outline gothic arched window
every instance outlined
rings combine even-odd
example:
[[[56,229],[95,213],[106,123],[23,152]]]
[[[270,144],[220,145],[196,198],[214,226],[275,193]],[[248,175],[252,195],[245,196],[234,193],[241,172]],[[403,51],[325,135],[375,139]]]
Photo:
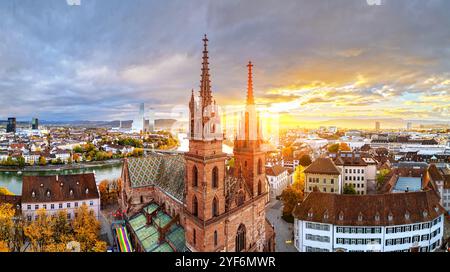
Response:
[[[192,184],[193,182],[193,187],[197,187],[198,185],[198,170],[196,166],[194,166],[193,171],[193,179]]]
[[[261,175],[262,173],[262,161],[260,158],[258,161],[258,170],[257,168],[258,175]]]
[[[219,183],[219,172],[217,167],[214,167],[212,171],[212,186],[213,188],[217,188]]]
[[[236,234],[235,243],[235,251],[237,252],[241,252],[245,250],[246,248],[246,230],[244,225],[242,224],[241,224],[238,229]]]
[[[216,197],[213,199],[212,208],[212,213],[213,217],[215,217],[219,215],[219,212],[218,201]]]
[[[192,213],[194,216],[198,216],[198,202],[196,197],[194,194],[192,204]]]
[[[195,246],[196,242],[196,230],[194,227],[193,232],[193,243]]]
[[[214,246],[217,246],[218,244],[218,234],[216,230],[214,233]]]
[[[258,185],[258,195],[261,195],[262,193],[262,184],[261,180],[259,180]]]

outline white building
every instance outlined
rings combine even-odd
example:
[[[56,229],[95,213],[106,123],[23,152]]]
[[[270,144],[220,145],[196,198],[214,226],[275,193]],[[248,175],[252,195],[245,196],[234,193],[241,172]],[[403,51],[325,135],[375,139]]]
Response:
[[[450,212],[450,166],[448,165],[444,167],[438,167],[434,164],[433,165],[432,163],[428,169],[429,176],[431,180],[435,183],[437,188],[436,189],[440,196],[441,200],[441,205],[448,211],[446,212]]]
[[[357,194],[363,195],[367,193],[368,182],[374,183],[376,178],[376,163],[373,159],[367,158],[362,158],[360,153],[350,152],[342,152],[335,154],[329,154],[334,160],[335,165],[339,168],[341,172],[344,185],[350,185],[356,190]]]
[[[268,183],[270,187],[270,198],[276,198],[276,197],[281,195],[284,189],[290,185],[291,183],[290,175],[287,169],[279,165],[275,165],[271,167],[266,167],[266,177],[268,181]]]
[[[100,196],[96,184],[94,174],[89,174],[68,175],[50,176],[24,176],[22,188],[22,213],[27,220],[36,220],[38,209],[45,209],[51,216],[62,210],[66,210],[68,214],[68,219],[72,219],[76,217],[76,209],[80,207],[84,204],[87,205],[94,215],[98,218],[100,210]]]
[[[422,252],[435,251],[442,243],[444,229],[445,211],[439,203],[439,199],[435,192],[430,190],[420,192],[377,195],[343,195],[314,192],[308,195],[306,199],[294,209],[293,214],[295,218],[294,227],[295,246],[299,252],[333,252],[337,251],[356,252],[367,252],[374,251],[385,252],[418,250]]]

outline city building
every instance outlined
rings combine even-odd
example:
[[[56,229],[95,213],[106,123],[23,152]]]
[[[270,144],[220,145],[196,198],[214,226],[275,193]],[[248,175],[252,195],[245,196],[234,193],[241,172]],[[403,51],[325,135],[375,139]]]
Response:
[[[444,231],[445,211],[439,202],[439,198],[434,191],[427,191],[393,194],[367,195],[362,196],[356,195],[344,195],[315,192],[308,195],[305,200],[296,207],[293,212],[295,218],[294,226],[295,246],[299,252],[374,252],[414,251],[427,252],[434,251],[441,245]]]
[[[342,175],[342,178],[344,185],[352,186],[355,190],[357,194],[363,195],[367,194],[368,182],[375,182],[376,174],[376,166],[375,162],[370,164],[367,163],[362,157],[360,153],[354,152],[339,152],[338,154],[329,154],[334,160],[334,164],[339,168]]]
[[[47,211],[51,216],[62,210],[66,210],[68,214],[68,219],[74,219],[77,215],[75,210],[84,204],[88,206],[92,213],[98,218],[100,207],[100,198],[96,183],[94,174],[89,174],[66,175],[46,176],[24,176],[22,187],[22,201],[21,203],[22,213],[28,221],[35,220],[38,210],[43,209]]]
[[[260,133],[258,116],[254,104],[252,80],[252,65],[249,63],[249,78],[245,119],[241,121],[241,128],[238,133],[233,152],[235,161],[234,167],[227,170],[225,163],[228,157],[222,150],[223,133],[221,127],[221,120],[217,105],[212,95],[209,67],[207,44],[208,40],[205,35],[204,44],[200,92],[196,96],[192,90],[189,106],[189,149],[184,155],[151,154],[147,157],[126,159],[123,166],[122,177],[124,184],[120,202],[128,217],[133,216],[151,203],[161,206],[163,211],[174,218],[178,217],[184,232],[186,250],[197,252],[237,252],[274,251],[275,235],[274,230],[265,217],[265,206],[268,193],[265,174],[265,153],[261,149],[262,138]]]
[[[381,127],[380,121],[379,123],[378,120],[375,124],[375,129],[376,131],[380,131]]]
[[[271,167],[266,167],[266,177],[269,184],[270,190],[270,198],[273,199],[281,195],[284,189],[288,187],[291,183],[290,175],[287,169],[279,165],[275,165]]]
[[[32,121],[32,130],[38,130],[39,128],[39,120],[37,118],[33,118]]]
[[[306,183],[305,186],[305,192],[309,193],[317,190],[321,192],[334,193],[340,194],[343,190],[342,179],[341,171],[336,166],[331,158],[318,158],[309,166],[304,170]]]
[[[6,132],[9,133],[16,133],[16,119],[15,117],[12,117],[8,118],[8,119]]]

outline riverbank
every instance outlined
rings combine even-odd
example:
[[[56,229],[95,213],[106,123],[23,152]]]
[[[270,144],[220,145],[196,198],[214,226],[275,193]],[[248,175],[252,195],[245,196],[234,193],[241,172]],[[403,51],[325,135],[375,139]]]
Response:
[[[122,164],[122,159],[115,159],[111,160],[77,163],[62,165],[48,165],[42,166],[38,165],[34,166],[26,166],[23,168],[15,168],[0,166],[0,172],[11,172],[16,173],[20,172],[24,173],[29,172],[48,172],[59,171],[74,170],[85,169],[96,168],[106,166],[118,166]]]

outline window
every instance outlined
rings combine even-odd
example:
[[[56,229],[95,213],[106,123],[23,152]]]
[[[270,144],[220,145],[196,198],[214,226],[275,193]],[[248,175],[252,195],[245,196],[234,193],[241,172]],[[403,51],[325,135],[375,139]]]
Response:
[[[331,193],[334,193],[334,188],[331,188]]]
[[[196,230],[194,227],[193,232],[193,244],[196,245]]]
[[[219,172],[217,167],[214,167],[212,171],[212,186],[213,188],[217,188],[219,183]]]
[[[68,213],[67,215],[67,219],[69,219],[70,221],[71,217],[71,213]]]
[[[59,205],[59,209],[62,209],[63,208],[63,204],[61,202]]]
[[[27,205],[27,210],[31,210],[31,205]]]
[[[192,213],[194,216],[198,216],[198,202],[196,197],[194,194],[192,204]]]
[[[53,204],[51,204],[51,210],[55,209],[55,205]]]
[[[75,207],[78,207],[78,202],[75,202],[74,206],[75,204]]]
[[[90,201],[90,206],[93,206],[94,204],[94,202],[92,201]]]
[[[30,215],[28,215],[27,218],[28,221],[31,221],[32,220],[32,216]]]
[[[262,184],[261,180],[259,180],[258,185],[258,195],[261,195],[262,193]]]
[[[260,158],[258,161],[258,175],[261,175],[262,173],[262,161]]]
[[[43,209],[47,210],[45,209],[47,209],[47,205],[45,204],[43,204]]]
[[[334,184],[334,179],[331,179],[330,182],[332,184]]]
[[[214,233],[214,246],[217,246],[218,244],[218,234],[216,230]]]
[[[198,185],[198,170],[196,166],[194,166],[193,171],[193,182],[192,180],[193,184],[193,187],[197,187]]]
[[[215,198],[213,199],[212,208],[212,213],[213,217],[215,217],[219,215],[219,211],[218,202],[217,198]]]
[[[236,234],[235,241],[235,251],[238,252],[243,252],[246,248],[246,229],[244,225],[242,224],[241,224],[238,229]]]
[[[39,209],[39,205],[35,205],[35,210],[38,210]]]
[[[68,208],[72,207],[71,206],[71,203],[67,203],[66,206]]]
[[[326,178],[324,178],[323,181],[324,184],[326,184]]]

